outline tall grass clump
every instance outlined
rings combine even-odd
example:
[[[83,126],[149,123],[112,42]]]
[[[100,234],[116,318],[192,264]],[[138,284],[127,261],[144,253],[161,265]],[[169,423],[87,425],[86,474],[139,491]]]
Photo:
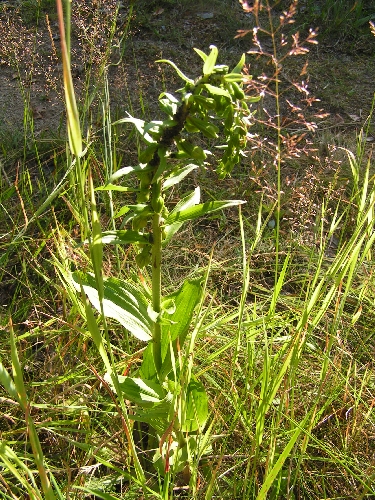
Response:
[[[313,144],[321,111],[312,111],[315,103],[308,90],[306,63],[295,79],[284,73],[288,59],[305,55],[316,34],[311,30],[304,41],[293,27],[297,2],[281,13],[267,2],[241,2],[253,25],[239,32],[240,37],[253,36],[248,66],[245,54],[231,69],[220,62],[218,49],[212,44],[207,52],[194,49],[202,70],[193,78],[168,59],[158,60],[183,83],[171,94],[168,79],[158,101],[158,116],[151,120],[132,112],[112,120],[107,70],[111,62],[108,48],[99,71],[102,81],[101,127],[91,127],[89,84],[83,101],[77,99],[72,70],[69,29],[75,3],[57,1],[67,123],[66,169],[61,180],[33,214],[20,210],[28,220],[7,239],[7,259],[16,248],[24,266],[20,286],[30,290],[32,304],[38,301],[36,286],[28,277],[28,264],[44,280],[43,308],[34,304],[38,321],[16,324],[8,317],[0,347],[1,402],[6,409],[1,416],[0,491],[3,498],[122,498],[272,499],[371,498],[375,492],[373,453],[373,303],[374,183],[373,158],[364,139],[369,135],[372,113],[358,137],[356,151],[345,150],[346,158],[334,164],[338,171],[327,180],[314,177],[310,191],[299,189],[298,179],[305,176],[305,166],[318,160]],[[28,245],[28,230],[40,214],[50,217],[36,246]],[[1,181],[6,188],[0,195],[2,206],[16,190],[2,170]],[[120,158],[117,143],[124,134],[135,151]],[[73,222],[61,220],[55,200],[66,205]],[[226,200],[223,191],[230,191],[232,199]]]

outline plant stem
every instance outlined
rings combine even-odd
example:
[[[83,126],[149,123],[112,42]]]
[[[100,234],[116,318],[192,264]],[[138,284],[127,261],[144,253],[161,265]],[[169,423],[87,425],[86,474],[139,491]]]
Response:
[[[160,213],[155,213],[153,217],[153,223],[152,221],[153,231],[152,260],[152,302],[153,310],[157,313],[161,313],[161,262],[162,240],[161,217]],[[154,324],[153,339],[153,354],[156,370],[159,376],[162,364],[161,351],[161,323],[157,320]]]
[[[166,128],[160,140],[158,149],[155,152],[152,159],[148,164],[153,168],[152,177],[153,180],[151,188],[151,206],[154,212],[152,223],[152,235],[153,239],[152,250],[152,302],[153,310],[157,313],[161,313],[161,264],[162,242],[162,230],[161,226],[162,220],[161,214],[163,201],[162,200],[162,181],[161,176],[155,180],[161,160],[165,161],[167,149],[171,146],[175,137],[177,137],[183,128],[189,112],[189,105],[184,102],[178,109],[173,117],[175,125]],[[162,365],[161,348],[161,324],[159,319],[154,323],[153,336],[153,355],[155,366],[159,379]]]

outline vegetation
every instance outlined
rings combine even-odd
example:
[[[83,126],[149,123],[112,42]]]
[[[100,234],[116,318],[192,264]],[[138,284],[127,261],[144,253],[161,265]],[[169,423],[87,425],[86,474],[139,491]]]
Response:
[[[373,326],[374,322],[374,225],[375,183],[371,145],[373,125],[372,108],[349,147],[334,147],[333,136],[319,136],[319,122],[328,118],[308,90],[306,53],[316,45],[317,33],[307,27],[313,9],[318,9],[322,24],[333,19],[332,32],[345,23],[360,31],[373,16],[370,6],[353,3],[354,23],[334,9],[337,2],[252,3],[242,0],[226,24],[245,18],[250,25],[237,27],[236,56],[211,44],[191,51],[196,60],[186,69],[182,60],[158,57],[162,88],[157,94],[138,77],[127,88],[126,105],[111,105],[115,73],[134,52],[132,42],[144,25],[162,40],[165,34],[158,16],[174,2],[146,6],[140,3],[97,2],[62,3],[24,0],[17,11],[4,5],[1,21],[7,28],[1,60],[16,72],[24,104],[24,134],[0,128],[2,155],[0,161],[1,244],[0,435],[0,498],[65,499],[175,498],[272,499],[371,498],[375,495]],[[56,98],[66,106],[67,128],[62,120],[55,135],[37,130],[32,92],[43,45],[38,25],[45,21],[52,50],[45,54],[55,63],[61,59],[62,87],[51,68],[47,75]],[[22,28],[26,34],[24,57],[16,43]],[[210,7],[219,18],[223,2],[212,2]],[[40,102],[51,102],[50,94],[42,92]],[[180,0],[174,9],[192,8]],[[59,23],[59,35],[53,34],[53,23]],[[142,62],[151,60],[150,48]]]

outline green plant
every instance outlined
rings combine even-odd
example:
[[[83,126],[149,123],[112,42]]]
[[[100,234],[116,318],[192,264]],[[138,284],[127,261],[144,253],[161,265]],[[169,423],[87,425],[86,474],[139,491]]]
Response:
[[[226,138],[224,153],[218,168],[219,176],[225,177],[239,160],[241,151],[246,142],[248,110],[244,93],[238,84],[243,78],[241,71],[245,57],[231,73],[228,67],[216,64],[218,50],[212,46],[209,56],[197,50],[204,62],[203,75],[194,81],[186,76],[172,63],[168,61],[185,83],[179,100],[167,92],[162,94],[159,101],[162,109],[167,115],[166,121],[149,123],[130,117],[116,123],[130,122],[134,124],[147,147],[139,154],[139,166],[119,169],[102,189],[110,191],[130,189],[112,184],[121,178],[135,175],[139,181],[136,205],[125,206],[116,214],[132,224],[132,229],[101,232],[98,225],[93,225],[91,248],[95,278],[77,273],[73,275],[77,290],[83,289],[93,305],[107,318],[115,318],[139,339],[148,342],[137,378],[118,377],[119,386],[111,379],[116,393],[120,389],[126,399],[137,405],[132,419],[148,423],[155,431],[158,438],[158,448],[153,460],[160,473],[166,477],[166,493],[170,476],[188,467],[190,462],[198,460],[209,444],[208,437],[203,432],[208,415],[207,397],[202,384],[192,375],[194,343],[200,327],[197,323],[187,343],[187,335],[193,322],[194,309],[203,301],[201,280],[186,280],[177,292],[162,298],[162,273],[161,266],[163,249],[184,223],[215,211],[242,203],[238,201],[211,201],[201,204],[199,187],[177,203],[171,212],[165,207],[165,193],[206,161],[208,152],[191,142],[192,133],[201,133],[209,139],[216,139],[220,131],[214,120],[221,124]],[[152,282],[149,294],[134,284],[113,278],[103,279],[101,273],[101,243],[132,243],[138,246],[137,264],[141,268],[151,263]],[[93,222],[97,221],[94,193],[92,192],[91,210]]]
[[[131,222],[131,229],[101,230],[91,172],[89,178],[90,205],[86,210],[85,221],[91,213],[91,234],[88,238],[93,274],[78,272],[64,275],[68,285],[89,298],[84,300],[86,318],[90,332],[106,366],[107,373],[104,378],[118,396],[124,413],[124,399],[135,404],[130,420],[148,423],[154,431],[152,438],[158,445],[153,458],[154,465],[164,478],[163,495],[168,499],[171,476],[183,470],[188,473],[191,463],[198,461],[209,446],[209,431],[204,432],[208,416],[207,396],[202,384],[193,374],[193,355],[195,342],[199,329],[199,322],[194,321],[194,311],[203,302],[202,278],[185,281],[179,289],[166,297],[162,297],[162,251],[184,223],[210,213],[244,203],[237,200],[200,202],[200,191],[198,187],[178,202],[170,212],[165,203],[166,193],[194,170],[204,165],[210,152],[193,143],[194,133],[213,141],[224,135],[226,143],[219,147],[223,152],[217,168],[218,174],[222,178],[229,174],[240,159],[242,150],[246,144],[250,113],[247,103],[259,98],[246,97],[241,87],[244,77],[241,72],[245,62],[245,54],[231,72],[228,66],[217,64],[218,50],[212,45],[209,55],[195,48],[203,63],[202,75],[194,80],[184,75],[174,63],[166,60],[158,61],[170,64],[184,82],[184,87],[179,90],[179,98],[165,92],[159,98],[160,107],[167,117],[164,121],[147,122],[130,116],[117,121],[114,125],[130,123],[135,126],[146,147],[139,152],[139,164],[133,167],[124,167],[113,174],[105,185],[95,191],[111,191],[136,192],[137,204],[124,206],[115,214],[115,218],[124,217],[122,227]],[[111,352],[107,323],[108,318],[113,318],[123,325],[129,333],[148,344],[143,354],[143,360],[136,377],[118,375]],[[137,248],[136,261],[140,269],[151,264],[151,290],[133,281],[103,276],[103,244],[134,244]],[[68,117],[68,130],[71,149],[79,170],[85,161],[70,72],[68,52],[64,46],[64,34],[61,28],[65,91]],[[117,184],[120,179],[127,179],[134,175],[140,184],[137,188]],[[91,311],[91,304],[100,312],[104,338]],[[80,189],[83,208],[85,203],[83,180],[81,176]],[[141,466],[137,463],[138,479],[142,478]],[[89,233],[87,226],[83,231],[84,236]],[[137,462],[133,444],[133,459]],[[194,481],[190,482],[194,491]]]

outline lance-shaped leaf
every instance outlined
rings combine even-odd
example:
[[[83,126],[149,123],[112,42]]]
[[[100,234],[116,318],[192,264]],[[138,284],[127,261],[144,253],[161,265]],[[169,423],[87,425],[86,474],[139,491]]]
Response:
[[[205,77],[211,75],[215,66],[218,55],[218,50],[216,46],[212,45],[210,47],[211,51],[204,63],[203,69],[203,73]]]
[[[153,457],[153,465],[161,476],[164,477],[166,473],[166,463],[168,462],[170,470],[173,470],[173,473],[176,474],[182,471],[198,457],[198,442],[202,442],[201,436],[193,434],[186,437],[186,440],[184,444],[179,443],[175,441],[170,442],[167,438],[163,444],[162,449],[158,448]],[[203,448],[199,446],[200,451]],[[201,456],[202,451],[199,452]]]
[[[173,224],[177,222],[181,223],[189,220],[193,220],[207,214],[226,208],[246,203],[245,201],[239,200],[229,200],[225,201],[212,201],[201,204],[196,205],[192,207],[176,212],[175,210],[170,213],[165,222],[166,226]]]
[[[171,406],[171,404],[169,404],[168,408],[164,405],[161,404],[156,406],[151,409],[147,408],[136,407],[134,414],[131,415],[132,420],[139,422],[143,422],[149,424],[159,435],[163,435],[166,429],[170,424],[170,419],[169,415]]]
[[[224,89],[220,87],[214,86],[210,84],[205,84],[204,86],[209,93],[213,95],[217,95],[224,96],[230,99],[230,94]]]
[[[223,79],[228,82],[242,82],[244,78],[242,74],[234,73],[230,73],[223,76]]]
[[[171,94],[163,92],[159,97],[159,104],[162,110],[170,116],[172,116],[176,114],[178,107],[179,101]]]
[[[117,213],[112,217],[117,218],[123,216],[127,214],[128,214],[125,219],[123,223],[124,224],[133,218],[135,217],[133,216],[139,215],[143,212],[144,215],[146,215],[148,206],[145,204],[139,204],[135,205],[130,205],[121,207]]]
[[[198,204],[200,200],[200,189],[198,186],[194,191],[181,200],[177,204],[174,209],[169,215],[177,214],[186,209],[193,206]],[[179,221],[171,224],[166,224],[165,229],[165,236],[163,242],[163,246],[167,245],[174,234],[179,230],[183,223],[183,221]]]
[[[20,402],[20,400],[19,395],[17,391],[16,386],[11,376],[7,370],[5,368],[1,361],[0,362],[0,383],[4,388],[6,391],[15,401]]]
[[[161,387],[159,383],[152,381],[139,378],[133,378],[125,376],[118,376],[119,386],[126,399],[144,408],[153,408],[158,406],[162,406],[167,410],[169,410],[172,399],[172,394]],[[107,375],[103,378],[105,378],[110,385],[112,385],[111,378]]]
[[[185,405],[185,419],[181,426],[181,430],[185,432],[192,432],[203,429],[208,417],[208,398],[205,390],[203,386],[199,381],[192,379],[187,387]]]
[[[108,191],[127,192],[136,192],[140,190],[138,189],[125,186],[111,184],[111,183],[106,184],[106,185],[95,188],[95,191]]]
[[[139,153],[139,160],[140,164],[147,164],[150,162],[159,146],[157,142],[152,144],[148,145],[146,149]]]
[[[180,289],[167,297],[165,302],[173,302],[174,310],[172,314],[164,314],[164,318],[169,320],[162,323],[162,337],[161,341],[162,363],[162,368],[160,374],[161,379],[164,380],[172,370],[174,359],[177,359],[177,345],[182,349],[191,324],[195,308],[201,299],[203,291],[200,279],[196,280],[186,280],[183,284]],[[150,380],[157,380],[157,374],[153,357],[151,342],[144,351],[142,363],[140,370],[141,377]]]
[[[214,139],[218,137],[219,128],[214,125],[207,120],[203,120],[194,116],[189,115],[186,121],[186,125],[190,124],[189,125],[194,128],[202,132],[206,137]],[[197,159],[196,156],[191,156],[195,159]],[[204,157],[206,156],[204,153]]]
[[[151,167],[150,167],[140,164],[141,165],[131,166],[127,166],[122,168],[118,170],[109,178],[108,183],[108,184],[112,184],[119,179],[132,173],[146,172],[151,170]],[[103,186],[104,189],[107,184]]]
[[[113,277],[104,279],[103,288],[104,288],[103,309],[105,316],[116,320],[121,324],[132,334],[137,338],[143,341],[149,341],[152,337],[152,322],[148,315],[147,310],[149,303],[140,288],[133,284]],[[101,313],[100,303],[95,278],[90,274],[85,274],[76,272],[72,274],[72,284],[79,292],[82,287],[92,305]]]
[[[198,166],[198,165],[193,164],[189,164],[187,165],[182,167],[177,170],[174,170],[165,180],[163,184],[163,190],[165,190],[176,184],[177,184],[183,179],[193,170],[199,167]]]
[[[22,409],[25,413],[25,420],[28,433],[28,439],[30,442],[34,458],[38,471],[44,494],[44,498],[47,500],[55,500],[55,496],[50,483],[48,470],[44,458],[41,446],[34,422],[28,409],[29,404],[23,378],[23,371],[19,359],[17,349],[16,342],[11,319],[9,323],[11,351],[11,356],[14,386],[18,394],[18,401]]]
[[[184,139],[183,139],[176,141],[176,146],[177,144],[178,149],[186,153],[187,157],[199,161],[203,161],[205,160],[207,156],[205,152],[200,146],[194,145],[188,141]]]
[[[210,97],[199,95],[193,95],[193,99],[195,103],[199,104],[200,107],[207,110],[211,110],[216,108],[216,103],[214,99]]]
[[[191,79],[186,76],[172,61],[163,59],[161,60],[157,60],[156,63],[166,63],[172,66],[180,77],[182,79],[186,82],[192,85],[194,85],[194,80]]]
[[[92,175],[90,169],[89,176],[89,185],[91,200],[92,235],[89,241],[90,252],[95,278],[96,286],[99,293],[100,302],[103,298],[103,245],[101,227],[97,210],[94,189]]]
[[[194,311],[201,299],[202,295],[202,289],[201,280],[186,280],[178,291],[168,296],[168,299],[173,300],[175,306],[175,310],[173,314],[166,316],[171,322],[162,326],[162,338],[161,342],[162,360],[161,379],[164,379],[170,372],[173,365],[173,361],[177,356],[177,345],[182,349],[192,321]],[[171,351],[172,347],[173,353]]]
[[[194,48],[194,51],[201,57],[204,62],[207,60],[208,56],[207,54],[206,54],[202,51],[200,49]]]
[[[244,53],[243,53],[240,60],[231,73],[235,73],[240,74],[242,70],[246,60],[246,57]]]
[[[133,123],[135,126],[137,130],[147,143],[151,144],[156,142],[151,135],[147,133],[145,129],[148,124],[148,123],[143,120],[132,117],[128,112],[129,117],[127,118],[123,118],[113,123],[113,125],[124,123]]]
[[[115,230],[111,231],[104,231],[102,234],[102,244],[124,244],[141,243],[145,244],[150,243],[148,239],[143,233],[135,231],[129,230]]]

